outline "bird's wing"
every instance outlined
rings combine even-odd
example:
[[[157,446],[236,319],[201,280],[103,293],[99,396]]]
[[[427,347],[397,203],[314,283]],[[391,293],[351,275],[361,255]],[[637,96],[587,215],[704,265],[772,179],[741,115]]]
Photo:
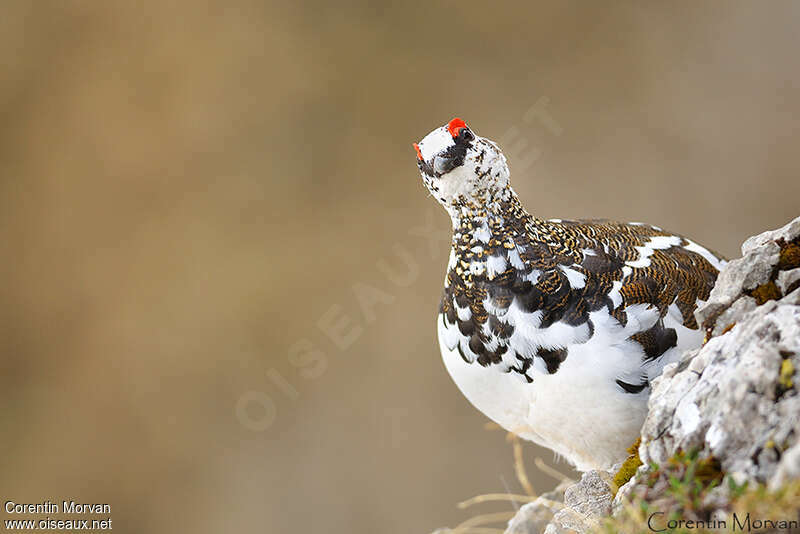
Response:
[[[706,300],[724,259],[687,239],[652,226],[604,221],[536,221],[516,230],[513,241],[489,243],[485,268],[470,274],[470,284],[450,269],[441,306],[440,334],[449,350],[457,350],[466,361],[519,373],[532,380],[531,366],[537,366],[553,374],[568,355],[569,346],[588,342],[595,334],[596,321],[609,315],[620,340],[629,339],[641,345],[643,362],[656,360],[679,341],[675,327],[698,329],[693,313],[699,301]]]

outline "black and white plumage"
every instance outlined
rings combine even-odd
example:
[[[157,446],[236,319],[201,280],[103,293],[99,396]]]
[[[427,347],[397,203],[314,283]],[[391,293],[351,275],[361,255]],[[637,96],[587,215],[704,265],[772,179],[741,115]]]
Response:
[[[625,450],[636,438],[646,413],[650,381],[685,350],[701,346],[703,336],[692,314],[699,303],[707,299],[724,259],[688,239],[645,224],[604,221],[541,220],[527,213],[510,185],[506,159],[493,142],[475,135],[461,119],[454,119],[414,144],[424,185],[451,216],[453,227],[452,247],[437,324],[441,352],[449,374],[472,404],[506,429],[556,451],[581,470],[610,467],[627,456]]]

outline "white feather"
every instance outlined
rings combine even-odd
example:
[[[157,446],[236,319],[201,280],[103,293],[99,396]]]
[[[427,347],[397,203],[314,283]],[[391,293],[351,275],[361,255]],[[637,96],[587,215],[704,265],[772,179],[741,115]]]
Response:
[[[684,247],[685,249],[696,253],[700,255],[709,262],[712,266],[718,270],[721,270],[727,262],[716,257],[709,251],[700,245],[695,242],[688,239],[686,240],[689,244]]]
[[[418,143],[421,154],[424,160],[428,161],[435,155],[455,144],[453,138],[446,127],[441,127],[432,131]]]
[[[505,256],[495,256],[493,255],[488,257],[485,263],[487,275],[490,280],[507,269],[507,262]]]
[[[572,289],[579,289],[585,287],[586,277],[583,273],[579,272],[567,267],[563,266],[559,266],[562,271],[566,275]]]

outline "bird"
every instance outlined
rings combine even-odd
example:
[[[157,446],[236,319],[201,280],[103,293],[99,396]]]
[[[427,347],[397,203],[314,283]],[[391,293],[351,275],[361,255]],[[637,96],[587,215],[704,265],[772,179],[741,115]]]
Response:
[[[704,336],[694,316],[695,309],[706,300],[726,259],[686,237],[641,222],[625,223],[602,219],[541,219],[527,212],[510,184],[510,170],[505,156],[495,142],[477,135],[461,118],[454,118],[413,145],[424,186],[452,219],[452,238],[443,291],[436,321],[440,352],[449,376],[472,405],[506,430],[552,450],[579,471],[612,468],[628,456],[626,449],[638,438],[646,413],[651,384],[668,363],[678,361],[684,351],[702,346]]]

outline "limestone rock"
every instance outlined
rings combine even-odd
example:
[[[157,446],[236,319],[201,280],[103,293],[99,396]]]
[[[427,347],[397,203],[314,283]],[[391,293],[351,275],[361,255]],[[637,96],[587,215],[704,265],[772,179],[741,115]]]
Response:
[[[531,523],[529,530],[512,530],[511,527],[522,512],[528,506],[535,505],[536,502],[526,505],[512,521],[505,534],[538,534],[542,532],[549,534],[585,533],[590,531],[597,523],[600,518],[607,516],[610,512],[613,495],[610,487],[611,479],[611,473],[602,471],[590,471],[583,474],[580,481],[567,487],[564,493],[564,503],[555,513],[549,521],[544,523],[539,522]]]
[[[667,367],[659,378],[654,381],[649,410],[642,432],[641,458],[645,462],[663,463],[679,450],[703,449],[720,461],[723,470],[736,475],[738,479],[769,483],[776,477],[785,478],[798,471],[798,453],[792,452],[800,436],[800,397],[795,386],[794,371],[800,368],[800,289],[784,295],[783,290],[793,288],[796,267],[783,259],[787,248],[800,239],[800,217],[783,228],[748,239],[742,247],[744,257],[729,263],[722,271],[708,301],[697,313],[698,321],[714,335],[702,348],[686,353],[680,362]],[[776,284],[769,296],[778,298],[758,305],[750,294],[753,289],[764,284]]]
[[[776,284],[780,291],[784,294],[789,294],[800,286],[800,268],[793,269],[779,272],[777,277]]]
[[[781,228],[771,231],[767,231],[747,239],[743,244],[741,248],[743,256],[747,256],[750,252],[765,246],[771,246],[771,243],[786,243],[796,239],[800,236],[800,217],[798,217]]]
[[[550,524],[548,524],[544,531],[544,534],[582,534],[588,531],[593,526],[587,520],[571,509],[564,509],[558,513]]]
[[[730,261],[719,274],[715,285],[710,294],[708,301],[696,311],[695,315],[701,327],[710,330],[716,325],[717,329],[713,330],[712,335],[720,335],[735,317],[730,317],[725,323],[721,322],[717,323],[717,318],[730,308],[741,298],[748,296],[748,292],[769,281],[773,268],[778,263],[780,248],[776,243],[768,243],[757,249],[750,252],[744,257]]]
[[[696,353],[685,369],[673,375],[668,373],[654,382],[650,412],[643,427],[640,455],[646,464],[650,462],[663,463],[678,450],[705,449],[719,460],[724,471],[742,473],[749,479],[765,483],[774,474],[781,452],[796,442],[800,432],[800,398],[794,388],[787,388],[781,382],[782,368],[800,368],[800,308],[796,304],[772,301],[746,314],[729,333],[712,339]]]
[[[757,235],[746,240],[742,246],[743,257],[730,261],[720,273],[707,302],[697,310],[695,314],[699,324],[714,336],[720,335],[741,316],[752,309],[755,302],[748,301],[757,288],[774,282],[777,274],[777,286],[784,295],[793,290],[791,286],[799,275],[790,275],[791,268],[799,266],[785,264],[788,248],[792,248],[791,258],[795,257],[800,247],[800,216],[782,228]],[[761,294],[762,298],[776,296],[766,289]],[[786,275],[775,271],[788,271]],[[746,302],[737,302],[743,298]]]
[[[523,505],[517,513],[511,520],[504,534],[537,534],[543,532],[554,516],[558,512],[563,508],[564,494],[569,485],[568,483],[562,483],[554,490],[542,495],[534,501]]]
[[[770,480],[769,485],[771,489],[775,490],[793,480],[800,479],[800,444],[796,444],[784,452],[784,453],[775,473]]]
[[[613,495],[611,489],[611,474],[604,471],[590,471],[583,474],[579,482],[567,488],[565,492],[565,505],[583,516],[594,518],[609,515]]]

